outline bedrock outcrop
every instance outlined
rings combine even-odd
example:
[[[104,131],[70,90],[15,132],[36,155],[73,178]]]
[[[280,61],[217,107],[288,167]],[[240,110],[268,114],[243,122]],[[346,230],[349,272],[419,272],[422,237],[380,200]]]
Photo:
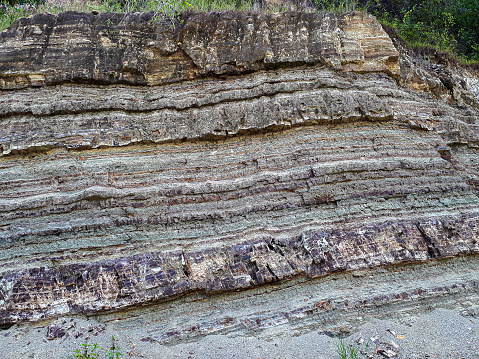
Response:
[[[477,92],[478,74],[446,70],[439,72],[398,48],[372,16],[356,12],[342,15],[303,13],[260,14],[254,13],[188,14],[174,30],[167,24],[151,22],[151,14],[129,15],[64,13],[57,15],[42,14],[18,21],[0,35],[0,323],[4,325],[74,314],[112,312],[206,295],[210,303],[227,297],[243,303],[250,296],[277,298],[261,288],[279,286],[298,293],[309,290],[318,301],[275,314],[273,309],[251,309],[252,321],[222,316],[208,318],[213,323],[204,333],[242,328],[256,329],[292,321],[312,327],[311,316],[405,303],[411,308],[423,303],[446,303],[450,307],[479,306],[477,260],[479,252],[479,110]],[[345,286],[337,296],[324,278],[370,277],[383,267],[401,272],[404,283],[393,289],[387,275],[376,275],[381,284],[351,291],[362,295],[344,300]],[[193,316],[186,328],[154,334],[161,338],[197,335],[200,327]],[[408,267],[422,279],[409,278]],[[450,269],[460,262],[460,272]]]

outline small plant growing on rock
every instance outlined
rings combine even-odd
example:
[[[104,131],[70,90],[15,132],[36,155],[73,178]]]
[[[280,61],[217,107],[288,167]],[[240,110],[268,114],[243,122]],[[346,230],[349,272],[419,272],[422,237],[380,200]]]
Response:
[[[372,359],[375,353],[372,353],[369,351],[370,347],[370,341],[366,342],[363,348],[363,340],[360,338],[356,340],[354,344],[348,344],[342,339],[338,338],[339,342],[336,345],[336,352],[339,356],[340,359],[360,359],[358,358]]]
[[[85,343],[79,344],[82,348],[74,350],[74,354],[73,357],[79,359],[96,359],[100,358],[100,354],[104,349],[97,343],[91,344]],[[105,352],[105,359],[120,359],[123,355],[120,348],[116,345],[116,340],[112,335],[112,343],[109,350]]]
[[[77,348],[74,352],[74,357],[80,359],[94,359],[98,358],[99,354],[96,350],[103,350],[102,346],[101,348],[97,343],[93,344],[83,343],[79,345],[83,347],[84,348],[78,349]]]
[[[346,344],[343,339],[340,339],[338,344],[337,342],[337,348],[336,350],[340,358],[341,359],[357,359],[358,357],[359,351],[359,347],[356,347],[352,345]]]
[[[117,347],[116,345],[116,341],[113,335],[112,338],[112,343],[110,349],[106,354],[106,358],[109,359],[120,359],[121,355],[122,357],[123,355],[121,352],[121,348]]]

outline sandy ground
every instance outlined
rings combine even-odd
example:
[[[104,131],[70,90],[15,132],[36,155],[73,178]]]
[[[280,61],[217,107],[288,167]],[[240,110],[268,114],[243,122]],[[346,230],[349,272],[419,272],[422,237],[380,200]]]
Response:
[[[140,325],[136,330],[123,331],[108,323],[101,323],[94,319],[74,318],[66,318],[36,326],[14,326],[0,332],[0,358],[12,359],[17,358],[74,358],[74,350],[83,343],[98,344],[106,348],[110,346],[112,335],[116,340],[117,346],[121,347],[122,358],[187,358],[191,359],[208,358],[227,359],[231,358],[272,359],[323,359],[340,358],[336,348],[341,341],[330,333],[323,333],[316,330],[297,336],[291,336],[274,328],[246,336],[236,334],[222,335],[206,335],[191,342],[163,345],[145,335]],[[361,349],[357,358],[479,358],[479,318],[465,317],[454,311],[442,309],[436,309],[423,316],[410,318],[407,323],[400,323],[384,320],[373,320],[367,323],[343,339],[343,345]],[[106,351],[99,350],[99,358],[106,358]]]

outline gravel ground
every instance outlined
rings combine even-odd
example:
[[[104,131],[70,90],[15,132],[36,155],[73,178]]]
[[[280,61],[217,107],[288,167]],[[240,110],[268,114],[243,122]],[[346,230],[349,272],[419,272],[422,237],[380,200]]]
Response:
[[[271,359],[324,359],[339,358],[336,346],[341,342],[329,333],[314,331],[298,336],[290,336],[278,327],[248,336],[231,335],[210,335],[199,338],[194,342],[163,345],[145,336],[140,323],[137,330],[122,331],[117,329],[110,323],[102,323],[92,319],[70,318],[60,319],[38,326],[15,326],[0,332],[1,358],[73,358],[75,349],[82,343],[97,343],[105,347],[110,346],[113,335],[116,339],[124,358],[184,358],[192,359],[209,358],[228,359],[232,358]],[[436,309],[428,314],[415,318],[410,318],[406,324],[385,320],[372,320],[344,339],[341,343],[360,349],[359,358],[468,358],[479,358],[479,320],[472,317],[464,317],[452,310]],[[104,350],[98,358],[105,358]]]

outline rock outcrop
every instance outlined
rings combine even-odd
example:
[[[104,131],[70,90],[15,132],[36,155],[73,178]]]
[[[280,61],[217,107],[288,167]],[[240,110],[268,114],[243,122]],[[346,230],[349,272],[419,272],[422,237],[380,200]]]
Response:
[[[441,300],[451,307],[466,307],[460,298],[466,297],[471,308],[479,306],[477,256],[479,252],[479,111],[477,89],[479,78],[472,70],[466,76],[420,65],[395,44],[372,16],[356,12],[343,15],[302,13],[261,14],[255,13],[190,14],[175,28],[149,21],[152,15],[78,14],[40,15],[20,20],[0,35],[0,323],[7,325],[77,313],[103,313],[198,296],[214,301],[224,296],[244,303],[252,292],[275,299],[262,284],[295,292],[310,288],[317,301],[272,313],[260,308],[243,319],[221,315],[200,326],[192,319],[155,335],[163,340],[223,330],[256,329],[293,322],[313,326],[310,319],[336,311],[351,312],[373,307]],[[367,281],[382,268],[393,271],[403,283],[391,289],[390,276],[378,273],[375,288],[344,300],[346,284],[335,292],[324,278],[349,279],[371,288]],[[425,279],[434,271],[436,285],[410,275],[417,272]],[[457,264],[467,275],[451,270]]]
[[[394,75],[399,74],[398,53],[387,35],[373,17],[360,14],[339,17],[328,13],[318,14],[300,12],[272,14],[253,13],[193,14],[182,20],[183,24],[172,30],[168,24],[151,23],[153,14],[132,15],[112,14],[95,15],[67,12],[56,16],[43,14],[27,19],[21,19],[1,35],[0,88],[7,89],[60,84],[71,81],[109,84],[122,83],[132,85],[156,85],[194,79],[214,75],[237,75],[281,67],[304,65],[326,65],[337,70],[362,72],[381,71]]]

